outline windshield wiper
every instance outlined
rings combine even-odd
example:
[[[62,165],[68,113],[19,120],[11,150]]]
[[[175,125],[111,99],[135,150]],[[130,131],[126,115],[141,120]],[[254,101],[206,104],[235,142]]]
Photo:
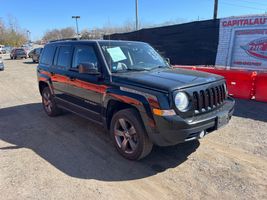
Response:
[[[130,71],[149,71],[149,69],[145,68],[128,68],[125,70]]]
[[[114,73],[126,73],[124,72],[135,71],[137,72],[140,71],[138,72],[143,71],[150,71],[150,69],[144,68],[129,68],[125,69],[111,72]]]
[[[150,69],[151,70],[163,68],[171,68],[168,66],[163,66],[159,65],[161,66],[157,66]]]

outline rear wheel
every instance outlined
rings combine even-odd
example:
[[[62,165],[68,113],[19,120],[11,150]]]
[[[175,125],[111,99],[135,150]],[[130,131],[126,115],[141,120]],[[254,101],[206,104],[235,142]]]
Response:
[[[61,109],[57,107],[56,103],[54,99],[53,95],[52,95],[50,90],[49,87],[45,87],[42,92],[42,101],[43,107],[48,116],[53,117],[58,115],[61,114]]]
[[[151,152],[153,145],[149,139],[145,129],[142,121],[138,113],[135,109],[125,109],[117,112],[113,117],[111,123],[110,133],[116,148],[121,155],[126,158],[132,160],[138,160],[145,157]]]

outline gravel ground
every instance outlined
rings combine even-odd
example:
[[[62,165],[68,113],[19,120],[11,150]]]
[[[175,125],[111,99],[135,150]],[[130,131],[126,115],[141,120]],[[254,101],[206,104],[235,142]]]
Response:
[[[267,104],[253,101],[237,100],[236,110],[230,124],[224,128],[207,136],[201,140],[164,148],[155,147],[150,156],[138,162],[134,162],[123,159],[116,151],[103,128],[72,114],[67,114],[53,119],[46,116],[42,109],[36,81],[36,65],[29,60],[10,60],[6,58],[4,62],[6,69],[0,74],[0,185],[1,199],[9,200],[18,199],[108,199],[176,199],[267,199]]]

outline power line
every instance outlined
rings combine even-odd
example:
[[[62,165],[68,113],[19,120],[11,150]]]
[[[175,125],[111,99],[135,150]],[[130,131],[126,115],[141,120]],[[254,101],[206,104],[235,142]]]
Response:
[[[255,4],[265,6],[267,7],[267,4],[259,2],[252,1],[244,0],[234,0],[237,1],[242,2]],[[232,1],[233,0],[231,0],[231,1]]]
[[[219,4],[229,5],[232,6],[242,8],[250,9],[259,10],[266,11],[267,9],[266,7],[266,9],[257,7],[242,5],[230,3],[220,0],[219,0]],[[210,2],[214,0],[205,0]],[[235,0],[238,1],[243,1],[241,0]],[[245,1],[247,0],[243,0]],[[231,1],[232,3],[232,0]]]
[[[245,8],[250,9],[259,10],[266,11],[266,9],[259,8],[255,7],[247,6],[239,5],[226,2],[220,2],[221,4],[228,5],[241,8]]]

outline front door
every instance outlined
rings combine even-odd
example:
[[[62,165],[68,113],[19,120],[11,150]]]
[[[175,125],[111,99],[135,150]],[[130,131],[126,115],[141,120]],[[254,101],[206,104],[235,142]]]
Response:
[[[95,45],[85,44],[87,45],[78,45],[74,47],[72,62],[72,66],[69,72],[69,80],[70,78],[69,87],[69,93],[72,94],[75,99],[73,99],[75,104],[82,109],[81,111],[85,117],[89,118],[95,121],[100,122],[102,121],[101,114],[101,100],[104,93],[107,87],[103,84],[103,79],[98,75],[94,75],[79,73],[78,68],[79,64],[90,64],[94,66],[100,72],[101,72],[100,68],[100,64]]]

